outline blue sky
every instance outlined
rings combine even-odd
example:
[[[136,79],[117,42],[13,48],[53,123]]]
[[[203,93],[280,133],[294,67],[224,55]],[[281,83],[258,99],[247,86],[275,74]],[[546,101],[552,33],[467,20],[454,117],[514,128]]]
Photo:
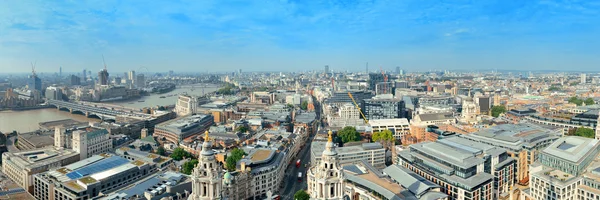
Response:
[[[106,59],[109,71],[124,71],[145,66],[151,71],[231,71],[239,69],[246,71],[269,71],[322,70],[325,64],[334,70],[364,70],[366,61],[372,70],[381,67],[391,71],[397,66],[410,71],[436,69],[512,69],[535,70],[547,69],[600,70],[600,1],[470,0],[445,1],[411,0],[368,0],[362,1],[326,0],[266,0],[244,1],[212,0],[188,1],[180,0],[166,1],[108,0],[86,1],[0,1],[0,69],[4,72],[29,72],[29,63],[37,60],[37,71],[56,72],[61,65],[64,71],[98,70],[102,68],[102,54]]]

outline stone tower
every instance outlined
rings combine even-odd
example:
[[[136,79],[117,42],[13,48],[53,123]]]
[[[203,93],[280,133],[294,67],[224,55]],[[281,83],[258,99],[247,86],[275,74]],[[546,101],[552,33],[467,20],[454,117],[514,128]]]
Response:
[[[308,192],[311,198],[333,200],[343,199],[344,194],[343,187],[344,189],[343,183],[344,179],[343,172],[338,160],[337,153],[335,150],[335,145],[332,141],[332,131],[329,131],[329,135],[324,152],[323,152],[321,161],[309,169],[307,176]]]
[[[209,134],[206,130],[205,135],[204,142],[202,146],[202,150],[199,157],[199,162],[192,174],[192,193],[189,198],[189,200],[207,200],[222,199],[221,193],[222,187],[222,174],[223,172],[221,166],[217,162],[215,158],[213,150],[211,148],[211,143],[209,140]]]

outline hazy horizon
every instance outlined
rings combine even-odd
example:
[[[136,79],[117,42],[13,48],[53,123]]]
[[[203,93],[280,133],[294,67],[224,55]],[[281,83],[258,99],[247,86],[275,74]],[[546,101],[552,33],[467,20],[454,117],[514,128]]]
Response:
[[[370,71],[381,68],[392,72],[396,66],[409,71],[444,70],[552,70],[595,71],[600,63],[600,42],[597,38],[600,33],[600,3],[586,1],[566,3],[559,1],[453,1],[449,2],[395,1],[265,1],[260,3],[239,1],[111,1],[89,2],[4,1],[0,6],[0,71],[6,73],[25,73],[31,71],[29,63],[37,61],[37,72],[57,72],[61,65],[64,72],[79,72],[84,69],[90,70],[94,73],[103,68],[102,55],[104,55],[109,72],[136,70],[143,66],[152,72],[218,72],[242,70],[247,71],[291,71],[321,70],[328,64],[332,70],[364,71],[368,61]]]

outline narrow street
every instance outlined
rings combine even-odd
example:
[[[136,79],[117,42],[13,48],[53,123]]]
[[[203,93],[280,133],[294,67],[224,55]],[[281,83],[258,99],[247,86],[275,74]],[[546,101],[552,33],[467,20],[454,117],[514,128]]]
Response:
[[[317,124],[317,131],[309,136],[304,147],[299,151],[297,158],[293,160],[286,171],[286,176],[283,183],[285,187],[281,190],[281,196],[283,200],[293,200],[295,193],[299,190],[303,189],[307,189],[307,168],[305,167],[310,161],[310,151],[312,142],[316,134],[320,129],[324,128],[321,118],[321,106],[319,102],[313,96],[313,100],[315,108]],[[302,171],[302,182],[298,182],[298,173]],[[295,162],[299,159],[301,160],[301,165],[298,169]],[[313,163],[309,163],[312,165]],[[308,167],[310,168],[310,164]]]
[[[281,191],[281,195],[283,200],[293,200],[294,193],[301,189],[306,189],[306,174],[307,168],[305,167],[310,161],[310,149],[311,145],[314,135],[311,135],[308,140],[305,146],[300,151],[297,158],[293,160],[286,171],[286,176],[283,183],[285,187]],[[298,173],[302,171],[302,182],[298,182]],[[295,162],[299,159],[301,160],[301,165],[298,169]]]

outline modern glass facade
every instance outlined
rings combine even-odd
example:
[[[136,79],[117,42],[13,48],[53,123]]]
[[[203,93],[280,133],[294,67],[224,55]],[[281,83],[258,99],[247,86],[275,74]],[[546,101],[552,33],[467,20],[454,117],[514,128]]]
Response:
[[[367,99],[363,101],[363,111],[365,115],[369,120],[376,119],[386,119],[405,118],[404,110],[405,106],[403,101],[399,99]]]

